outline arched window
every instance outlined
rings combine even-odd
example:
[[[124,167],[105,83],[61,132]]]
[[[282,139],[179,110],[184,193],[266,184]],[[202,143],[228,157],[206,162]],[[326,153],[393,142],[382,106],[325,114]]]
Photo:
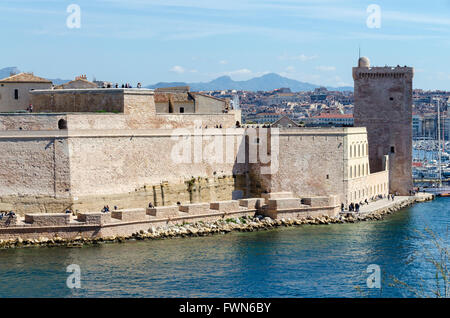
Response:
[[[65,129],[67,129],[67,121],[63,119],[60,119],[58,122],[58,128],[62,130]]]

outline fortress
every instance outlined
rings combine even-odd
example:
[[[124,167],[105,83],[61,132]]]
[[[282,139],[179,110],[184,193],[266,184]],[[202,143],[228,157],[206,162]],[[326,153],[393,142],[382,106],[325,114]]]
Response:
[[[251,213],[264,208],[267,215],[277,219],[277,212],[337,214],[342,206],[394,192],[407,193],[411,188],[410,148],[411,120],[410,112],[412,68],[371,68],[363,57],[353,72],[355,80],[355,122],[359,128],[240,128],[240,111],[229,109],[229,103],[200,94],[168,90],[160,92],[146,89],[97,88],[79,89],[37,89],[30,92],[34,113],[0,113],[0,210],[25,215],[24,224],[39,224],[42,213],[55,213],[48,216],[49,224],[68,225],[71,221],[62,214],[68,209],[78,214],[77,227],[93,218],[97,225],[107,222],[99,212],[104,205],[117,206],[120,211],[110,217],[122,220],[134,209],[144,209],[141,218],[176,218],[187,219],[191,210],[196,215],[223,215],[222,205],[226,212]],[[248,198],[266,197],[266,201],[252,201],[249,206]],[[144,212],[150,201],[155,207],[155,211]]]

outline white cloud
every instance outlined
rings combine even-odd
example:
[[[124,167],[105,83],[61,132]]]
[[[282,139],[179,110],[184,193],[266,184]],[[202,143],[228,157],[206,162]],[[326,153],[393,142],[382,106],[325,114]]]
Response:
[[[317,66],[316,69],[320,71],[335,71],[336,69],[336,67],[334,66]]]
[[[303,54],[298,55],[294,56],[290,56],[286,54],[283,55],[278,58],[281,60],[297,60],[303,62],[304,62],[316,59],[318,58],[318,55],[310,55],[310,56]]]
[[[225,60],[221,60],[220,62],[219,60],[219,64],[220,64],[224,65],[228,63],[229,62]]]
[[[179,74],[183,74],[186,70],[181,66],[175,65],[177,66],[173,66],[170,70],[172,72],[178,73]]]

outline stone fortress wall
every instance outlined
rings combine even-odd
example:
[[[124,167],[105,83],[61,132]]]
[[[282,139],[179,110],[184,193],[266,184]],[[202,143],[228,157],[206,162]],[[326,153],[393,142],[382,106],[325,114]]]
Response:
[[[295,128],[286,130],[235,128],[238,113],[157,114],[152,90],[140,89],[70,89],[33,91],[32,98],[36,97],[35,108],[43,112],[35,114],[0,114],[0,148],[3,152],[0,168],[0,203],[21,214],[33,212],[63,212],[68,208],[79,212],[98,211],[106,205],[122,208],[143,208],[150,202],[157,206],[184,203],[207,202],[258,196],[263,193],[291,191],[297,198],[336,195],[336,204],[358,202],[375,195],[387,193],[389,171],[385,169],[373,175],[368,168],[367,131],[363,128]],[[249,159],[249,150],[252,146],[272,157],[275,170],[268,174],[261,171],[267,163],[260,157],[255,161]],[[191,160],[183,163],[174,161],[174,152],[183,150],[181,138],[189,138]],[[278,137],[273,145],[263,138],[268,133]],[[206,132],[210,136],[202,139],[198,150],[193,142]],[[68,101],[57,105],[55,95]],[[117,113],[96,113],[96,111],[112,110]],[[203,155],[200,160],[195,159],[199,150]],[[43,113],[54,109],[63,113]],[[50,96],[54,101],[44,100]]]
[[[0,202],[21,214],[29,212],[61,212],[68,208],[81,211],[98,210],[106,204],[130,207],[144,207],[150,202],[157,204],[172,204],[178,202],[198,202],[203,200],[232,199],[236,188],[245,188],[245,182],[240,181],[236,176],[239,169],[234,162],[237,150],[223,148],[231,154],[223,164],[209,163],[204,160],[198,163],[176,164],[171,158],[171,150],[177,142],[173,137],[174,133],[185,134],[188,129],[205,129],[209,132],[224,135],[227,128],[227,135],[237,139],[242,132],[230,131],[237,121],[235,112],[216,114],[155,114],[152,90],[112,89],[71,89],[33,91],[32,96],[62,96],[70,100],[78,92],[85,97],[78,104],[64,103],[57,108],[65,113],[0,114],[0,142],[3,153],[0,169]],[[78,112],[85,109],[90,100],[99,101],[108,109],[119,109],[113,105],[118,101],[123,101],[121,113]],[[43,106],[36,100],[36,109],[46,110]],[[222,130],[210,128],[222,126]]]

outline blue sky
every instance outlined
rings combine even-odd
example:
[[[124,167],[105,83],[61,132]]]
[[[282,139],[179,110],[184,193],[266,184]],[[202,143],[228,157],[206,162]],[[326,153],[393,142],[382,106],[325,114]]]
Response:
[[[292,0],[281,1],[263,0],[164,0],[160,1],[144,0],[50,0],[46,1],[26,0],[0,0],[0,25],[2,32],[2,48],[0,55],[0,68],[11,66],[46,77],[70,79],[81,74],[114,82],[129,82],[134,85],[139,81],[146,85],[162,81],[208,81],[222,75],[229,75],[236,80],[244,80],[270,72],[275,72],[287,77],[316,84],[337,86],[352,85],[351,67],[356,64],[359,45],[363,55],[368,56],[374,66],[406,65],[415,67],[414,87],[418,88],[450,90],[450,0],[411,1],[397,0],[384,1]],[[81,7],[81,28],[67,28],[67,8],[72,3]],[[372,3],[381,7],[381,28],[369,28],[366,23],[368,17],[367,8]]]

